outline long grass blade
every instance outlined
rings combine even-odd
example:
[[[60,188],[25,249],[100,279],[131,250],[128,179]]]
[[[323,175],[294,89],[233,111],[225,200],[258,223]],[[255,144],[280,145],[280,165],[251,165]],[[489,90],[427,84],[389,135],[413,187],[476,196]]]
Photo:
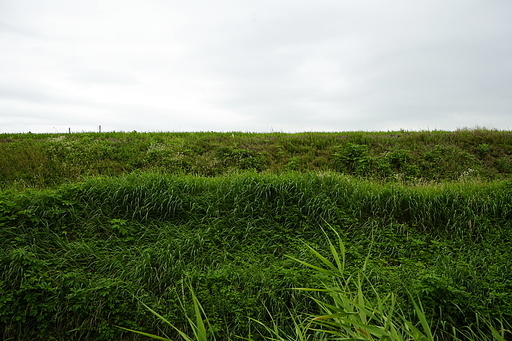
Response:
[[[115,327],[128,331],[142,335],[148,337],[159,340],[166,341],[174,341],[171,339],[167,338],[152,334],[140,331],[127,328],[115,325]]]

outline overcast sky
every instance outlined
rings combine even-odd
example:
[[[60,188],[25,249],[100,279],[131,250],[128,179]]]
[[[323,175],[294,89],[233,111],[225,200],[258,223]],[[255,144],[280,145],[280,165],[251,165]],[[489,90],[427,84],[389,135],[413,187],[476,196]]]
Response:
[[[475,126],[511,130],[512,126],[512,0],[342,0],[336,1],[232,0],[197,1],[193,0],[0,0],[0,132],[38,132],[97,131],[100,124],[103,131],[187,131],[302,132],[306,131],[447,130]]]

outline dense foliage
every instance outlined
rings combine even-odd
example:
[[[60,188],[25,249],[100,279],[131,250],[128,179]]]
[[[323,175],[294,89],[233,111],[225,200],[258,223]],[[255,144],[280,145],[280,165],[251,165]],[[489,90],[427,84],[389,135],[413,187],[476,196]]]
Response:
[[[451,339],[455,329],[478,328],[484,319],[497,326],[512,320],[512,179],[512,132],[485,130],[462,130],[453,132],[255,134],[239,133],[90,133],[62,135],[14,134],[0,137],[0,314],[0,338],[7,340],[134,340],[140,337],[116,326],[175,336],[175,332],[144,308],[146,304],[184,331],[190,328],[183,310],[194,309],[189,303],[192,288],[207,313],[211,333],[221,340],[245,337],[257,339],[270,331],[265,326],[278,325],[285,333],[308,314],[320,313],[318,304],[292,287],[315,287],[329,279],[287,257],[314,262],[309,247],[330,253],[326,240],[338,232],[345,243],[346,277],[364,268],[369,302],[381,293],[393,293],[408,320],[415,320],[411,297],[421,302],[438,338]]]
[[[512,133],[507,131],[487,130],[461,130],[453,132],[436,131],[373,133],[354,132],[348,133],[309,133],[293,134],[273,133],[263,134],[241,133],[100,133],[62,134],[0,134],[0,188],[45,187],[82,179],[89,176],[122,174],[147,171],[171,174],[191,174],[203,176],[225,175],[247,170],[277,173],[289,171],[334,171],[352,175],[392,180],[453,180],[464,178],[502,179],[512,175]]]
[[[512,254],[512,187],[510,182],[462,182],[440,185],[379,184],[330,173],[268,175],[246,174],[212,178],[187,176],[135,175],[119,178],[99,178],[50,190],[3,193],[1,201],[1,282],[0,321],[3,338],[30,339],[34,337],[67,339],[119,340],[123,331],[112,325],[158,331],[155,318],[140,305],[141,300],[178,324],[186,325],[180,309],[180,299],[187,295],[186,282],[191,281],[217,333],[223,337],[254,334],[256,327],[248,319],[287,321],[291,312],[314,312],[315,307],[309,300],[288,288],[315,284],[320,280],[284,255],[308,259],[301,239],[322,250],[327,223],[341,233],[346,241],[348,268],[359,268],[371,251],[372,284],[386,291],[393,290],[406,304],[405,287],[422,301],[430,317],[457,326],[472,324],[476,315],[512,319],[512,275],[509,261]]]

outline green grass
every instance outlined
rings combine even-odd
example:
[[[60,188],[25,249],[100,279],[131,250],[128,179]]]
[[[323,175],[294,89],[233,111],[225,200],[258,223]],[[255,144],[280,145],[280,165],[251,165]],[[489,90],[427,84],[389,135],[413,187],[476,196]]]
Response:
[[[475,129],[450,132],[438,131],[406,132],[358,132],[286,134],[282,133],[216,133],[212,132],[196,133],[115,133],[41,134],[0,134],[0,188],[44,188],[81,180],[93,176],[115,176],[137,172],[152,172],[181,175],[217,176],[249,171],[280,173],[291,171],[310,172],[315,171],[334,171],[357,176],[388,181],[401,181],[414,182],[481,179],[488,180],[508,178],[512,172],[512,133],[508,131]]]
[[[328,288],[357,288],[344,298],[330,293],[330,299],[342,303],[364,293],[370,300],[361,305],[367,312],[369,304],[383,320],[392,314],[400,321],[418,321],[418,311],[410,297],[422,303],[421,314],[444,339],[482,339],[493,333],[486,325],[496,326],[497,333],[509,326],[498,327],[500,321],[512,320],[512,275],[510,271],[512,212],[512,132],[477,129],[459,131],[311,133],[146,133],[0,134],[0,339],[106,340],[137,339],[136,334],[125,333],[115,325],[179,339],[177,329],[192,336],[195,328],[187,316],[197,316],[194,301],[207,311],[208,334],[219,339],[267,336],[304,340],[319,336],[308,329],[310,318],[304,323],[304,313],[319,317],[331,303],[314,292],[311,299],[289,288],[298,287],[320,287],[326,280],[326,273],[310,271],[286,255],[316,265],[320,254],[334,256],[333,265],[338,263],[322,229],[332,241],[338,232],[345,244],[344,272],[355,276],[330,283]],[[172,323],[162,325],[144,304]],[[330,266],[320,258],[320,266]]]
[[[273,320],[271,325],[252,319],[258,325],[264,327],[261,336],[268,340],[282,341],[293,340],[328,340],[333,338],[343,340],[380,340],[399,341],[412,340],[431,341],[443,339],[458,340],[482,340],[505,341],[512,333],[507,322],[497,320],[496,325],[484,320],[476,319],[481,325],[476,330],[470,326],[459,327],[451,326],[451,333],[444,330],[434,330],[432,321],[428,319],[422,304],[409,293],[408,297],[413,309],[413,321],[397,302],[396,296],[393,292],[383,295],[372,285],[366,286],[364,282],[371,282],[371,273],[366,270],[370,254],[361,268],[349,272],[346,268],[346,248],[342,239],[335,229],[329,226],[336,236],[334,244],[328,236],[329,254],[325,256],[305,243],[306,248],[314,255],[317,265],[290,256],[290,258],[324,276],[319,288],[299,288],[293,289],[305,292],[318,292],[324,295],[310,298],[320,307],[320,315],[303,318],[304,314],[292,315],[293,329],[283,330],[278,321]],[[194,317],[186,316],[194,336],[188,335],[173,324],[169,320],[145,305],[147,309],[162,321],[174,328],[185,341],[205,341],[216,338],[210,333],[211,327],[207,328],[208,318],[192,288],[188,288],[192,293],[192,302],[194,309]],[[170,341],[170,338],[135,330],[119,327],[126,330],[155,339]],[[253,340],[253,336],[245,337],[238,338]],[[182,305],[183,313],[187,315],[187,309]]]
[[[477,326],[483,320],[510,320],[512,316],[512,286],[509,262],[511,256],[512,188],[509,181],[458,181],[438,183],[409,183],[366,180],[333,172],[265,174],[254,172],[204,178],[190,175],[134,174],[118,177],[98,177],[45,190],[4,191],[0,195],[0,329],[3,339],[29,340],[37,338],[63,340],[117,340],[137,337],[114,326],[174,337],[180,337],[169,325],[162,324],[143,306],[142,301],[186,334],[194,335],[186,316],[194,316],[192,305],[188,315],[182,313],[183,303],[191,300],[189,282],[208,316],[211,335],[221,340],[269,333],[257,320],[269,327],[277,322],[283,336],[300,332],[301,314],[321,315],[321,308],[307,297],[289,289],[296,287],[320,287],[326,274],[311,272],[286,255],[314,264],[316,256],[301,240],[322,254],[332,252],[322,228],[330,238],[336,238],[329,225],[342,237],[346,246],[344,268],[348,274],[367,269],[360,286],[372,297],[393,297],[407,319],[413,321],[415,309],[403,288],[422,303],[425,316],[444,335],[452,333],[451,326],[476,334],[489,331]]]

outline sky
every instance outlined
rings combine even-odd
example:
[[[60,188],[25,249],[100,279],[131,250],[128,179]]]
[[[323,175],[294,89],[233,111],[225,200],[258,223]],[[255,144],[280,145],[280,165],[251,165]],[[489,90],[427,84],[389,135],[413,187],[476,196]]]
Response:
[[[508,0],[329,0],[302,1],[274,0],[200,0],[0,0],[0,133],[52,133],[100,131],[120,131],[175,132],[184,131],[299,132],[326,131],[454,130],[464,128],[512,130],[512,1]]]

